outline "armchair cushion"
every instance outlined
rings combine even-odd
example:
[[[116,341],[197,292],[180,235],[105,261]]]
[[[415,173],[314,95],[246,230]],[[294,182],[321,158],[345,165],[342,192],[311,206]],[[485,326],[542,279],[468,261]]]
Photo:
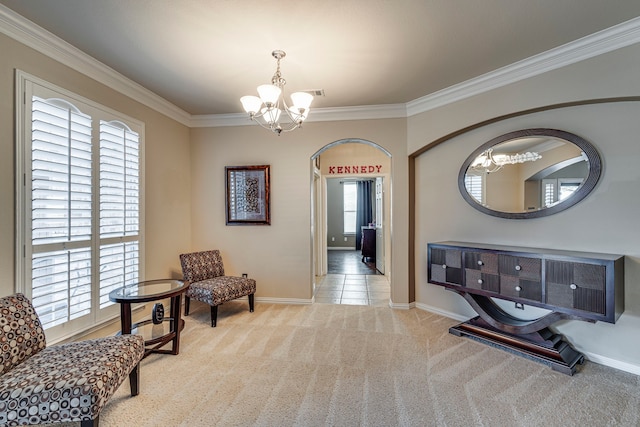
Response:
[[[256,284],[255,280],[231,276],[221,276],[203,280],[198,282],[196,286],[191,285],[187,292],[187,296],[208,304],[214,306],[219,305],[225,302],[255,293],[256,289]]]
[[[2,352],[0,362],[0,375],[11,370],[11,369],[42,350],[47,346],[44,332],[37,315],[29,300],[22,293],[11,296],[0,299],[0,347]]]

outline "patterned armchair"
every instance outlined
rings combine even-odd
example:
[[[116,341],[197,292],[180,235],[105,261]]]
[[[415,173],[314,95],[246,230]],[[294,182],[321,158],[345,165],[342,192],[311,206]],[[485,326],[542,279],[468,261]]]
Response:
[[[254,279],[231,276],[225,276],[223,264],[219,250],[212,250],[183,254],[180,257],[184,281],[190,284],[185,295],[185,316],[189,314],[190,298],[211,305],[211,326],[216,328],[218,306],[228,301],[242,297],[248,296],[250,312],[254,312],[254,296],[256,289],[256,283]]]
[[[7,426],[69,422],[80,422],[82,427],[98,426],[100,411],[128,375],[132,396],[138,395],[139,363],[144,354],[144,339],[138,335],[114,336],[46,347],[45,335],[38,317],[30,301],[22,293],[0,298],[0,425]]]

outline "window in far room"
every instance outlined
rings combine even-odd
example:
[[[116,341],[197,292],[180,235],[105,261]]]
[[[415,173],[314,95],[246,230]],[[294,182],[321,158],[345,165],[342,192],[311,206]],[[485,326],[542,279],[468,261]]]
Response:
[[[468,171],[465,175],[465,186],[469,194],[480,204],[484,204],[484,192],[485,174],[473,174]]]
[[[356,234],[356,214],[357,192],[357,187],[355,182],[343,182],[343,200],[344,222],[344,234]]]

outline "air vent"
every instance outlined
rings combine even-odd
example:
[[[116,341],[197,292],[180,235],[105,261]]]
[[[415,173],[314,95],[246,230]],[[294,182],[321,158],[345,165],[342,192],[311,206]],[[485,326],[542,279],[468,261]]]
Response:
[[[311,89],[309,90],[304,90],[300,92],[310,93],[315,97],[321,96],[324,97],[325,95],[324,89]]]

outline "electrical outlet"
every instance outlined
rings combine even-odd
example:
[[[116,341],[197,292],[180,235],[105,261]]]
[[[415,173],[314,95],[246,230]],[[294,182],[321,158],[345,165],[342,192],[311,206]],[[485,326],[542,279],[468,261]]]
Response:
[[[242,276],[244,278],[248,278],[248,274],[247,273],[243,273]]]
[[[344,238],[345,243],[348,239],[347,237],[344,237]]]
[[[331,240],[332,242],[335,241],[335,237],[332,237]]]

